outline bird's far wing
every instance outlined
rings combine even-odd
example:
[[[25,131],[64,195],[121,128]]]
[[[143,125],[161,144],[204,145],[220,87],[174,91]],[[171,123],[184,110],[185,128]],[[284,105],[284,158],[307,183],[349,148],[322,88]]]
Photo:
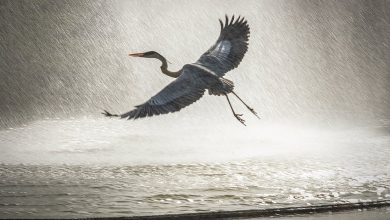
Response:
[[[233,16],[231,20],[226,16],[225,25],[220,19],[221,30],[220,35],[216,43],[206,52],[202,55],[196,63],[197,63],[206,67],[217,74],[217,75],[222,76],[227,72],[235,68],[239,65],[248,49],[248,42],[250,31],[248,24],[244,17],[240,18],[239,16],[235,21]]]
[[[122,118],[134,119],[163,114],[179,111],[183,108],[195,102],[200,99],[203,95],[205,91],[206,87],[198,77],[189,70],[183,69],[182,74],[175,80],[169,84],[163,89],[158,93],[143,104],[139,105],[133,110],[119,116]]]

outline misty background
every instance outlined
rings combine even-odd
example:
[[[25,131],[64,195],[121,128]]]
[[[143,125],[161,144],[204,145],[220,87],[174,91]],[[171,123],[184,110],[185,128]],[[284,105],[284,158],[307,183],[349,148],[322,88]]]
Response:
[[[0,218],[80,218],[125,216],[229,210],[290,207],[330,204],[334,205],[386,200],[390,197],[390,1],[337,0],[222,0],[170,0],[148,1],[142,0],[94,1],[90,0],[34,1],[0,0]],[[107,118],[100,114],[104,108],[113,113],[123,113],[144,102],[173,80],[160,72],[160,61],[151,59],[131,58],[127,54],[154,50],[165,56],[171,63],[169,69],[175,71],[185,64],[194,62],[217,40],[220,30],[219,18],[224,18],[225,14],[245,16],[251,29],[249,49],[239,67],[228,73],[225,77],[234,81],[236,93],[258,112],[261,120],[252,115],[235,97],[230,98],[237,113],[243,113],[247,126],[243,126],[233,117],[225,98],[208,95],[177,113],[131,121]]]
[[[216,40],[219,34],[219,18],[232,14],[246,16],[251,29],[249,50],[238,68],[226,75],[236,83],[236,92],[258,111],[263,121],[291,121],[299,123],[320,124],[349,123],[362,124],[390,119],[390,2],[385,0],[321,1],[291,0],[237,1],[123,1],[14,1],[0,0],[0,127],[6,128],[46,118],[99,117],[102,109],[120,113],[131,109],[134,105],[141,104],[162,89],[171,79],[160,73],[160,62],[156,60],[128,58],[128,53],[154,50],[165,56],[172,63],[168,69],[179,70],[183,64],[195,62]],[[225,99],[206,95],[202,100],[174,115],[160,116],[181,121],[187,118],[198,118],[222,121],[230,120],[235,123]],[[250,114],[236,102],[235,107],[249,119]]]

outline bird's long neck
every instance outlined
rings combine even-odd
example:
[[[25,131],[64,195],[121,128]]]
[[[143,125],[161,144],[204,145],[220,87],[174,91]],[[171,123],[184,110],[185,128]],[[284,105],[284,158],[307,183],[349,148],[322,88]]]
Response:
[[[180,76],[181,72],[181,70],[180,70],[176,72],[172,72],[168,70],[168,64],[166,59],[161,55],[160,55],[156,58],[159,59],[162,63],[161,67],[160,67],[162,72],[167,75],[171,77],[176,78]]]

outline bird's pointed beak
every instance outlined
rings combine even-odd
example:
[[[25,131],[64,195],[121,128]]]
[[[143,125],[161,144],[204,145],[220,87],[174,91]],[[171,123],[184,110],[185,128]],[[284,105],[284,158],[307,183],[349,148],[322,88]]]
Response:
[[[132,53],[134,54],[129,54],[129,56],[134,57],[143,57],[144,55],[144,53]]]

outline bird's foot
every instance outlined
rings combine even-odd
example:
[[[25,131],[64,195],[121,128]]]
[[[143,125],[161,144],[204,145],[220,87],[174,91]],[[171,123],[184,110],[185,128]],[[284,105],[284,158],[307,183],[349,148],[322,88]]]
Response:
[[[105,110],[102,110],[105,112],[100,113],[106,116],[107,117],[118,117],[120,116],[116,114],[112,114]]]
[[[249,107],[248,106],[248,110],[250,110],[259,120],[260,118],[257,113],[253,108]]]
[[[241,119],[242,114],[234,114],[235,118],[241,123],[245,126],[246,126],[245,121],[242,117]]]

